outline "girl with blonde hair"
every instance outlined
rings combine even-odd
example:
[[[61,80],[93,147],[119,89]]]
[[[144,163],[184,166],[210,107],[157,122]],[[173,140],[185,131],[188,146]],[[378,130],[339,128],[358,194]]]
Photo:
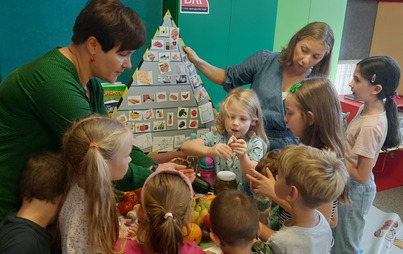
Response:
[[[228,92],[234,88],[249,84],[251,89],[256,92],[262,105],[262,109],[264,116],[264,124],[267,135],[270,141],[270,149],[281,148],[288,144],[296,144],[299,140],[294,137],[284,120],[285,109],[284,106],[284,94],[287,93],[292,86],[307,77],[322,75],[328,77],[330,66],[330,62],[334,41],[334,35],[330,26],[323,22],[311,22],[296,32],[290,40],[287,47],[284,47],[281,52],[272,52],[268,50],[261,50],[250,56],[241,63],[233,66],[228,66],[224,69],[219,68],[214,66],[202,59],[189,47],[184,48],[189,60],[195,65],[197,69],[213,82],[219,85],[223,86],[224,90]]]
[[[202,249],[193,241],[185,241],[182,230],[185,228],[190,232],[188,225],[191,217],[191,205],[193,198],[193,190],[189,179],[183,174],[175,170],[165,169],[156,172],[149,176],[145,183],[141,193],[141,204],[137,210],[138,217],[140,222],[135,240],[126,240],[126,247],[124,251],[125,254],[134,254],[155,253],[178,254],[192,253],[193,254],[204,253]]]
[[[186,154],[201,157],[209,156],[214,158],[215,168],[216,172],[223,171],[231,171],[235,173],[238,185],[238,189],[250,193],[249,185],[244,176],[251,171],[249,170],[255,167],[266,151],[269,145],[267,137],[264,130],[262,113],[259,101],[256,94],[253,90],[245,88],[235,88],[229,93],[221,105],[221,109],[213,127],[212,131],[196,139],[187,141],[182,145],[182,151]]]
[[[131,160],[130,153],[132,149],[132,132],[118,121],[101,115],[92,115],[75,121],[66,132],[63,138],[63,154],[67,164],[68,172],[67,182],[68,182],[66,197],[59,218],[63,253],[118,253],[114,247],[119,235],[124,236],[128,232],[134,234],[133,230],[128,229],[123,225],[119,227],[118,211],[116,205],[112,181],[122,179],[128,170],[128,165]]]

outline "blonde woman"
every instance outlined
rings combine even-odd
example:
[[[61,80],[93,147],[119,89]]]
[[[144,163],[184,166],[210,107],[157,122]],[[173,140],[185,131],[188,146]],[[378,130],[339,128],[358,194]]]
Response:
[[[253,90],[245,88],[235,88],[226,97],[222,105],[218,116],[213,127],[213,131],[206,134],[197,139],[186,141],[182,147],[182,151],[186,154],[201,157],[209,156],[214,158],[215,168],[216,172],[223,171],[231,171],[235,173],[238,185],[238,189],[249,193],[249,183],[244,179],[245,174],[249,173],[251,168],[255,167],[266,151],[269,144],[264,130],[262,114],[260,104],[257,95]]]

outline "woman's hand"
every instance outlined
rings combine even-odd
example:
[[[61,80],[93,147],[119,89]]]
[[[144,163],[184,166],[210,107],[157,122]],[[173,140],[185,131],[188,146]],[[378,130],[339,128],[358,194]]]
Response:
[[[166,162],[168,163],[163,163],[158,165],[157,172],[158,170],[169,169],[176,170],[181,172],[187,176],[191,182],[192,182],[192,184],[196,177],[195,173],[193,169],[189,169],[184,165],[182,165],[170,162]]]
[[[266,177],[258,172],[252,168],[250,171],[251,171],[252,175],[248,174],[246,174],[246,178],[250,181],[253,193],[254,192],[258,192],[258,193],[267,197],[275,201],[277,198],[274,190],[274,186],[276,181],[273,176],[269,168],[267,166],[266,170],[268,177]]]
[[[196,177],[196,174],[193,169],[176,169],[181,172],[189,179],[191,183],[193,183]]]
[[[233,155],[233,153],[231,147],[226,144],[222,143],[219,143],[210,148],[209,156],[211,157],[215,157],[217,156],[224,160],[231,159],[232,159]]]
[[[187,55],[188,58],[190,62],[191,62],[196,65],[201,60],[193,49],[189,47],[184,46],[183,49]]]

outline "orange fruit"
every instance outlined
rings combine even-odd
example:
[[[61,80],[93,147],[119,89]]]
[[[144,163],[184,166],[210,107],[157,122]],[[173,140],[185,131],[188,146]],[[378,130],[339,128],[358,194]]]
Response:
[[[215,195],[209,195],[205,198],[203,199],[205,200],[212,200],[217,196]]]
[[[202,236],[202,231],[200,227],[196,224],[195,223],[191,223],[188,225],[190,232],[191,233],[187,234],[187,230],[185,226],[182,230],[182,232],[184,236],[184,241],[193,241],[197,243],[195,244],[199,244],[201,240]]]

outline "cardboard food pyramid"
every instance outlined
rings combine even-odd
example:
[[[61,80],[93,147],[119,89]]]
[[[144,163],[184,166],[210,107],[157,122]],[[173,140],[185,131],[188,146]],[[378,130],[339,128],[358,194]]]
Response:
[[[217,113],[195,67],[188,59],[183,50],[184,44],[177,27],[168,11],[153,38],[122,97],[112,113],[112,117],[130,126],[133,131],[133,143],[145,152],[155,152],[172,151],[180,148],[184,141],[188,139],[191,133],[197,133],[198,137],[202,134],[210,131],[216,117]]]

